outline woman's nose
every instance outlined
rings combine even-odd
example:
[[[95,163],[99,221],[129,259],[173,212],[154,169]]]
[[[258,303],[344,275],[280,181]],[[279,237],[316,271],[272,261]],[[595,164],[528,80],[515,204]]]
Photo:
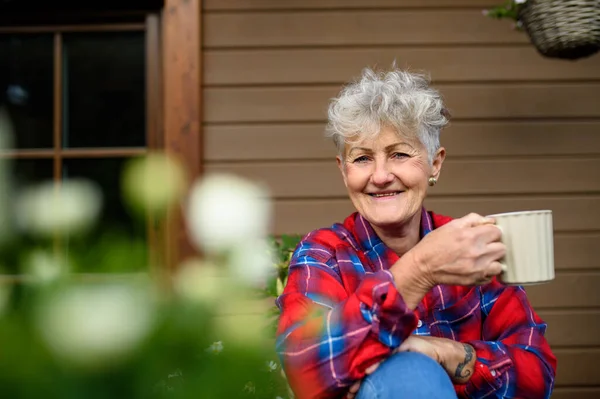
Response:
[[[387,162],[382,161],[380,162],[375,162],[375,168],[371,177],[373,184],[380,185],[384,185],[390,183],[394,178],[391,172],[388,167]]]

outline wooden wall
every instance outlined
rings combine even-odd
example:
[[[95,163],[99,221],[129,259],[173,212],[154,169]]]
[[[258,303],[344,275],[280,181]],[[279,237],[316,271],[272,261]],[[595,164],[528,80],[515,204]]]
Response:
[[[600,243],[600,55],[575,62],[544,59],[538,55],[523,33],[512,30],[509,22],[483,18],[482,9],[496,2],[487,0],[204,0],[203,18],[204,112],[204,158],[206,171],[228,171],[266,182],[274,193],[276,212],[275,233],[301,233],[339,221],[352,211],[335,164],[333,145],[322,137],[328,99],[336,94],[342,83],[357,75],[365,65],[389,66],[394,59],[401,66],[430,72],[437,87],[443,92],[454,118],[451,126],[441,136],[449,155],[438,185],[426,203],[430,209],[457,217],[472,211],[484,214],[513,210],[546,209],[554,210],[557,278],[552,284],[527,289],[532,302],[549,325],[548,338],[560,361],[554,399],[584,399],[600,397],[600,269],[595,250]]]

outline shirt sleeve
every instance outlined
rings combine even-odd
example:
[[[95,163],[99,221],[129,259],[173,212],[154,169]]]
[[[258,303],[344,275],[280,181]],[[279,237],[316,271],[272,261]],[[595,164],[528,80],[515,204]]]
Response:
[[[534,311],[530,304],[523,287],[505,286],[495,281],[480,289],[481,306],[485,318],[482,331],[482,340],[468,341],[476,349],[477,359],[473,375],[467,384],[455,386],[460,398],[549,398],[553,388],[557,362],[544,336],[546,325]]]
[[[387,271],[380,271],[364,276],[354,292],[347,292],[340,276],[338,261],[334,256],[324,257],[322,252],[316,255],[309,253],[302,256],[294,256],[290,265],[288,280],[284,293],[278,298],[277,303],[282,312],[279,320],[276,347],[290,385],[298,399],[339,397],[357,380],[363,378],[367,367],[384,358],[406,338],[416,327],[417,319],[413,311],[407,308],[400,294],[396,289],[391,273]]]

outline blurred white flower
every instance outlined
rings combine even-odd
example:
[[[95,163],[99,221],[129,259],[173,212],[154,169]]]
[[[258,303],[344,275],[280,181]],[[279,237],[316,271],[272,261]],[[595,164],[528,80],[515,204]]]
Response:
[[[207,176],[195,182],[192,188],[187,207],[187,220],[191,241],[200,249],[209,253],[218,253],[222,251],[229,250],[249,240],[265,237],[269,230],[271,219],[271,205],[267,191],[260,186],[242,178],[231,175],[216,174]]]
[[[169,380],[171,378],[178,378],[183,377],[183,374],[181,370],[179,369],[178,369],[173,372],[174,373],[169,373],[168,376]]]
[[[226,296],[231,286],[229,279],[224,274],[215,264],[195,258],[192,258],[185,261],[179,266],[173,282],[175,293],[184,299],[191,302],[213,304]]]
[[[134,208],[143,212],[147,210],[154,211],[163,211],[180,198],[185,189],[185,178],[183,170],[180,164],[173,158],[163,153],[151,153],[144,157],[131,161],[124,172],[122,184],[125,197]]]
[[[256,388],[253,382],[248,382],[244,387],[244,391],[251,394],[254,394],[256,390]]]
[[[206,351],[214,354],[218,354],[222,352],[224,348],[222,341],[216,341],[207,348]]]
[[[272,360],[267,362],[267,368],[269,372],[277,371],[278,365],[274,360],[273,362]]]
[[[252,285],[263,283],[269,273],[273,270],[273,266],[276,262],[274,251],[266,239],[248,239],[232,249],[229,260],[228,265],[234,277],[241,279],[244,282]]]
[[[96,285],[92,284],[69,288],[51,296],[39,310],[37,324],[39,331],[52,352],[61,359],[77,367],[101,368],[112,365],[133,352],[150,331],[154,317],[152,302],[148,291],[141,286],[133,284],[104,284]]]
[[[98,217],[101,209],[101,191],[94,183],[85,180],[71,179],[62,182],[58,185],[50,181],[26,188],[19,195],[17,202],[17,222],[21,228],[36,235],[47,236],[53,236],[56,232],[71,233],[79,232],[90,227]]]
[[[522,4],[526,2],[528,0],[515,0],[513,1],[517,4]]]
[[[31,278],[33,283],[40,284],[50,283],[57,280],[66,273],[68,272],[68,266],[66,262],[57,255],[43,250],[35,250],[29,254],[25,266],[27,275]]]

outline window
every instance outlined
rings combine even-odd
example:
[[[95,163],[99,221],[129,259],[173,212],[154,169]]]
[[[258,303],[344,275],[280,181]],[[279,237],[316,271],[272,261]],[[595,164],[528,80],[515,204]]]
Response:
[[[158,75],[152,73],[152,67],[158,64],[158,38],[156,16],[143,22],[114,25],[79,25],[55,27],[0,27],[0,106],[4,106],[15,128],[14,149],[0,155],[14,159],[13,167],[17,185],[24,185],[50,179],[57,181],[77,177],[88,178],[98,183],[104,193],[104,208],[97,234],[109,231],[126,236],[133,243],[148,239],[148,230],[145,224],[133,219],[121,200],[120,175],[124,164],[132,157],[143,155],[158,142],[155,118],[159,118]],[[68,240],[60,239],[58,245],[68,252]]]

